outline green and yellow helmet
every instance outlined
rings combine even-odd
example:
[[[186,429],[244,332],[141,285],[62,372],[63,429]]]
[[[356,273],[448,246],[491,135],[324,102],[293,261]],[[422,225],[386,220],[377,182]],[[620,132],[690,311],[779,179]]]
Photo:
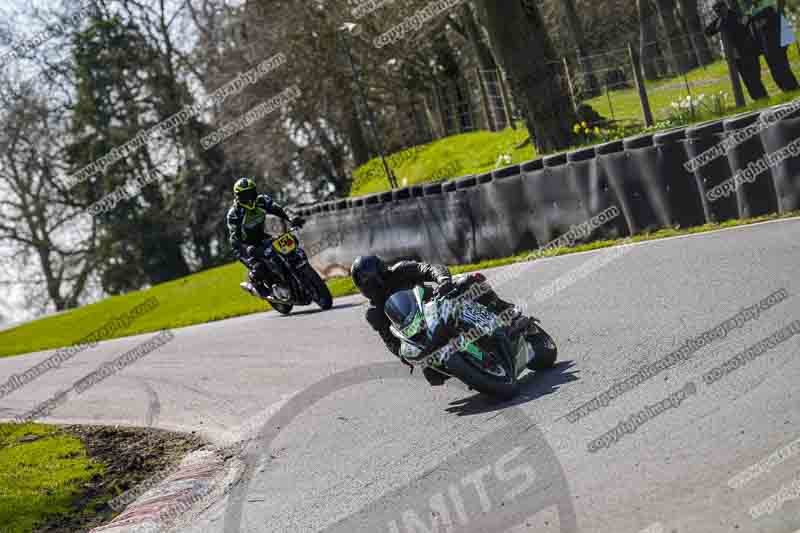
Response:
[[[255,181],[249,178],[242,178],[237,180],[234,186],[234,195],[236,203],[246,209],[251,210],[255,208],[256,200],[258,195]]]

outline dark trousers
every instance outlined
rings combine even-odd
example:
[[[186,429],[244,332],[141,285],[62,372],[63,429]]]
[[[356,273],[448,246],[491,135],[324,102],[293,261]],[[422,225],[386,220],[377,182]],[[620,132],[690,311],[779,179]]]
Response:
[[[509,309],[514,307],[515,304],[502,300],[499,296],[489,285],[488,282],[478,282],[474,277],[468,277],[459,287],[459,294],[465,292],[474,286],[478,285],[481,290],[477,291],[481,295],[474,300],[485,306],[492,312],[499,314]]]
[[[765,98],[769,95],[761,79],[761,69],[758,55],[746,55],[737,59],[736,62],[739,72],[751,98],[754,100]]]
[[[772,76],[776,84],[784,92],[798,89],[798,83],[791,69],[788,59],[786,47],[780,46],[780,14],[774,9],[770,8],[757,15],[751,22],[751,30],[755,39],[766,59]]]
[[[772,76],[775,82],[782,91],[786,92],[798,89],[798,83],[796,78],[791,69],[787,54],[787,47],[777,47],[766,51],[765,56]]]

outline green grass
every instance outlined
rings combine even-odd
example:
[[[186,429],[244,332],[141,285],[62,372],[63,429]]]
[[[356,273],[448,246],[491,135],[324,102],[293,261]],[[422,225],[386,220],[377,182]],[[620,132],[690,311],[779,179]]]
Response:
[[[5,356],[73,345],[85,336],[101,327],[112,317],[125,313],[140,303],[151,297],[157,298],[160,305],[152,311],[140,317],[126,329],[113,333],[110,338],[120,337],[207,322],[269,310],[268,304],[251,296],[239,287],[239,283],[245,279],[246,273],[244,266],[237,262],[162,284],[146,290],[108,298],[99,302],[76,309],[70,312],[46,318],[5,331],[0,332],[0,356]],[[334,296],[342,294],[343,287],[346,293],[350,286],[341,280],[334,280],[328,283]]]
[[[26,533],[43,524],[49,516],[63,514],[74,514],[76,510],[72,506],[79,494],[81,485],[96,475],[103,475],[105,467],[92,461],[80,440],[53,427],[34,424],[0,424],[0,523],[3,533]],[[91,512],[86,508],[81,512]]]
[[[127,330],[115,332],[111,338],[197,324],[265,311],[267,305],[244,292],[237,286],[245,275],[244,267],[236,263],[186,277],[145,290],[111,298],[59,315],[38,320],[0,333],[0,356],[8,356],[72,345],[87,334],[101,326],[112,316],[121,314],[154,295],[162,305],[135,321]],[[665,229],[624,239],[599,241],[568,248],[550,249],[540,257],[550,257],[614,246],[623,242],[638,242],[680,235],[693,234],[769,220],[797,216],[800,212],[781,215],[770,215],[744,220],[736,220],[684,229]],[[483,261],[476,264],[451,266],[451,272],[458,273],[497,267],[526,260],[531,252],[524,252],[511,257]],[[354,294],[356,290],[350,278],[339,278],[327,282],[334,296]]]
[[[527,129],[519,126],[517,130],[509,129],[499,132],[480,131],[452,136],[390,156],[389,162],[400,186],[408,186],[494,170],[499,154],[510,154],[514,163],[519,163],[535,158],[535,152],[530,144],[517,149],[528,137]],[[350,195],[357,196],[388,190],[388,183],[380,159],[373,159],[354,172],[354,181]],[[397,166],[393,161],[401,161]]]

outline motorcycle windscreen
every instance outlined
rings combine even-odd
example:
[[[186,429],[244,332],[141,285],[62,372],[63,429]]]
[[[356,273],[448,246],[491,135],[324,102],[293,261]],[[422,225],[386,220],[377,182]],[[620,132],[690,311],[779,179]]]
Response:
[[[384,306],[384,312],[397,330],[410,339],[414,337],[424,330],[425,324],[424,316],[418,306],[413,291],[407,290],[398,292],[391,296],[386,302]]]

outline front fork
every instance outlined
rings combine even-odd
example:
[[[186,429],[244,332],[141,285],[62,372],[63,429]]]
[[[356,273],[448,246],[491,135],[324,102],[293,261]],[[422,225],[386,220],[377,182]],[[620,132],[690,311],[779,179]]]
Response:
[[[283,283],[287,285],[297,299],[304,299],[297,297],[300,290],[300,294],[309,292],[306,288],[306,281],[298,274],[308,263],[308,259],[304,251],[299,247],[288,256],[274,256],[274,263]]]

